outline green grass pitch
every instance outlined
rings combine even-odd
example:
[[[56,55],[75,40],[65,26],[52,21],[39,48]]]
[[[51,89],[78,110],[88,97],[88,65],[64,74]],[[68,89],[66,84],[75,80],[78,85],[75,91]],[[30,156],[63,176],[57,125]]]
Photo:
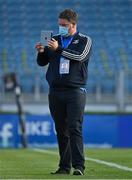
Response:
[[[71,171],[71,175],[54,175],[50,174],[50,172],[56,170],[57,168],[59,157],[55,154],[43,153],[35,151],[32,149],[20,149],[16,150],[2,149],[4,150],[0,150],[0,179],[132,179],[132,171],[122,170],[124,169],[119,169],[115,167],[110,167],[110,166],[87,160],[86,159],[86,164],[85,175],[80,177],[81,176],[73,176]],[[132,149],[85,149],[85,156],[87,157],[105,161],[106,162],[110,162],[115,163],[119,165],[127,167],[131,169],[132,169]],[[50,149],[49,151],[55,152],[58,150],[56,149]]]

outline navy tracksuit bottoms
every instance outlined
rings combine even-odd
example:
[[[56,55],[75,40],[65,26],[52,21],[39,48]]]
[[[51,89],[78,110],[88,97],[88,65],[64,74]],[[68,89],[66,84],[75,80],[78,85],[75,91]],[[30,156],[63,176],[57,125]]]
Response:
[[[85,169],[84,162],[84,155],[83,144],[82,129],[83,117],[86,100],[86,93],[83,89],[77,88],[73,89],[54,90],[52,88],[49,93],[49,107],[51,115],[55,123],[55,126],[57,134],[57,138],[58,142],[60,159],[59,166],[61,169],[65,169],[70,170],[72,166],[74,168],[78,168],[83,170]]]

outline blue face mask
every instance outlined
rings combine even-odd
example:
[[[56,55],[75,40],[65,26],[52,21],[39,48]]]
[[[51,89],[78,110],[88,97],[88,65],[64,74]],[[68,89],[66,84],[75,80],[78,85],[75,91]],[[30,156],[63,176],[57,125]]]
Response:
[[[62,36],[68,36],[69,32],[68,34],[68,27],[60,26],[59,27],[59,34]]]

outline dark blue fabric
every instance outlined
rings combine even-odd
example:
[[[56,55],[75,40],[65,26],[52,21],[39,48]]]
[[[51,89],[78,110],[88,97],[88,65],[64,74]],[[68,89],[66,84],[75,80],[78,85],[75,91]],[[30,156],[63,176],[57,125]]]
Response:
[[[63,48],[67,48],[71,42],[73,38],[73,36],[70,36],[66,38],[61,36],[61,44]]]

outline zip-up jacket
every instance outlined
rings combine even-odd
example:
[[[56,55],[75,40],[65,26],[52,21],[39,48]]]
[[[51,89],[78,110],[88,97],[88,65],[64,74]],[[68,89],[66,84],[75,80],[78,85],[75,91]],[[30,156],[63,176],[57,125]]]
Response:
[[[71,88],[84,87],[85,87],[87,80],[88,68],[88,64],[90,56],[92,42],[90,37],[84,35],[79,33],[76,33],[73,38],[71,42],[68,46],[67,48],[63,48],[61,42],[61,36],[59,35],[54,36],[53,38],[58,41],[59,47],[54,51],[49,48],[47,47],[46,46],[43,53],[38,53],[37,60],[38,65],[43,66],[49,64],[48,69],[46,74],[46,78],[48,82],[51,89]],[[66,58],[64,59],[69,60],[70,64],[69,69],[69,73],[67,74],[61,74],[59,73],[60,59],[61,57]]]

